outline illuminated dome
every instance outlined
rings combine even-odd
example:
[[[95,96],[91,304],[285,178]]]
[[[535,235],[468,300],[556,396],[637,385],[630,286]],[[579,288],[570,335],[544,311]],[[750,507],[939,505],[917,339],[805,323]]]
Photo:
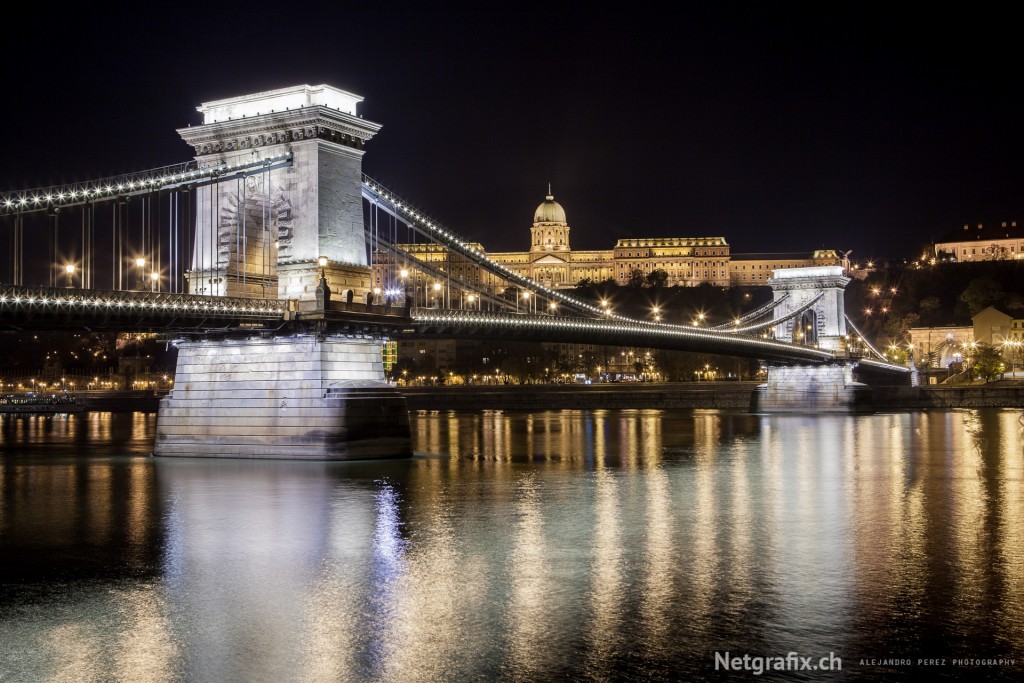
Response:
[[[534,223],[566,223],[566,215],[564,210],[560,204],[555,202],[549,187],[549,193],[546,197],[544,202],[537,207],[534,217]]]

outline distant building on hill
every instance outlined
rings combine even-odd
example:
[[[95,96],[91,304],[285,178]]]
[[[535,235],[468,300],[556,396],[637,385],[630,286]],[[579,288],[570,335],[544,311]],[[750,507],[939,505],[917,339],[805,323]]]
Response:
[[[1003,221],[999,223],[970,225],[965,224],[960,228],[949,232],[939,241],[934,244],[934,254],[937,261],[970,262],[1006,260],[1024,258],[1024,226],[1018,226],[1018,221]]]

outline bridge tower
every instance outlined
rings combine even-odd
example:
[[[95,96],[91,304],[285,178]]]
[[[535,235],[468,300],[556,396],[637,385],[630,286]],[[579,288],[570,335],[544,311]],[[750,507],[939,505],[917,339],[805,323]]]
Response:
[[[845,348],[846,327],[844,303],[844,290],[850,279],[843,275],[842,266],[818,266],[775,270],[768,282],[773,291],[774,302],[778,302],[774,310],[776,317],[784,317],[810,304],[810,308],[774,328],[774,336],[776,340],[813,345],[825,350],[838,351]]]
[[[232,181],[199,187],[196,200],[196,233],[191,270],[187,274],[190,293],[235,296],[254,296],[313,301],[321,270],[318,261],[322,256],[328,262],[322,270],[333,293],[353,292],[353,299],[364,300],[371,287],[363,225],[361,190],[361,162],[364,146],[382,126],[360,118],[355,110],[362,97],[325,85],[306,85],[204,103],[196,109],[203,115],[203,124],[177,130],[183,139],[193,147],[199,168],[272,159],[291,154],[291,166]]]
[[[229,330],[214,338],[194,337],[175,340],[178,353],[175,388],[161,403],[154,453],[163,456],[353,459],[409,455],[408,417],[404,398],[384,381],[380,339],[334,332],[325,322],[332,302],[370,302],[371,277],[364,234],[361,191],[363,146],[381,127],[360,117],[355,110],[362,97],[325,85],[303,85],[201,104],[202,124],[177,131],[192,146],[201,169],[267,160],[265,170],[238,180],[211,183],[197,190],[195,238],[191,268],[186,274],[191,294],[288,299],[292,321],[276,332]]]
[[[775,270],[768,282],[777,303],[774,312],[775,318],[783,318],[804,309],[773,329],[775,340],[808,345],[845,355],[846,346],[846,321],[844,305],[844,290],[850,279],[844,275],[842,266],[817,266],[811,267]],[[759,386],[754,395],[754,408],[769,411],[853,411],[871,408],[871,392],[869,387],[853,380],[854,361],[840,359],[835,363],[823,365],[791,365],[769,364],[767,384]]]

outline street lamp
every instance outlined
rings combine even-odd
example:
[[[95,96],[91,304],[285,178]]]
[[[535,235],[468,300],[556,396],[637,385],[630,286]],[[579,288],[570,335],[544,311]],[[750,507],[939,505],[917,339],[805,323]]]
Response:
[[[73,279],[76,268],[75,264],[68,264],[64,266],[67,278],[67,287],[71,289],[74,285]]]
[[[159,288],[159,281],[160,277],[157,272],[153,271],[150,275],[151,283],[151,291],[157,291]]]
[[[409,295],[407,283],[407,279],[409,275],[409,270],[402,268],[399,273],[402,283],[403,301],[404,305],[408,306],[409,302]]]
[[[136,289],[141,290],[144,288],[144,281],[145,279],[144,270],[146,262],[145,258],[140,257],[135,259],[135,263],[137,270],[137,285]]]

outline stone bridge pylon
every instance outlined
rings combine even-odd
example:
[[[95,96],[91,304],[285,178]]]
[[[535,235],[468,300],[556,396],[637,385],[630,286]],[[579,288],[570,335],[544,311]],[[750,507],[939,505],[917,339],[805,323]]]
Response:
[[[174,341],[178,351],[175,387],[160,405],[154,454],[160,456],[328,459],[400,457],[409,455],[408,414],[404,397],[384,381],[381,340],[365,335],[333,333],[323,326],[330,300],[369,302],[372,287],[363,226],[362,167],[363,146],[381,127],[356,115],[361,97],[326,85],[306,85],[204,103],[200,108],[204,123],[177,131],[193,147],[199,168],[228,167],[266,159],[265,169],[236,180],[214,182],[196,190],[195,239],[191,269],[186,273],[191,294],[288,299],[291,322],[274,331],[235,329],[212,335],[197,334]]]
[[[785,318],[791,314],[798,313],[773,328],[775,340],[811,346],[838,353],[837,362],[825,365],[769,364],[767,382],[756,389],[752,405],[756,410],[790,412],[848,412],[871,409],[871,389],[864,384],[854,381],[853,372],[858,363],[844,358],[847,342],[844,290],[850,280],[839,265],[775,270],[769,282],[776,304],[774,318]]]
[[[365,145],[382,127],[358,116],[355,110],[362,97],[327,85],[305,85],[203,103],[199,108],[204,123],[177,130],[185,142],[191,145],[200,169],[266,161],[268,170],[241,179],[209,184],[196,190],[196,229],[191,269],[186,274],[192,294],[313,300],[321,271],[335,295],[352,290],[355,299],[363,301],[371,286],[364,234],[361,192],[361,162]],[[290,160],[285,164],[270,163],[281,158]]]

